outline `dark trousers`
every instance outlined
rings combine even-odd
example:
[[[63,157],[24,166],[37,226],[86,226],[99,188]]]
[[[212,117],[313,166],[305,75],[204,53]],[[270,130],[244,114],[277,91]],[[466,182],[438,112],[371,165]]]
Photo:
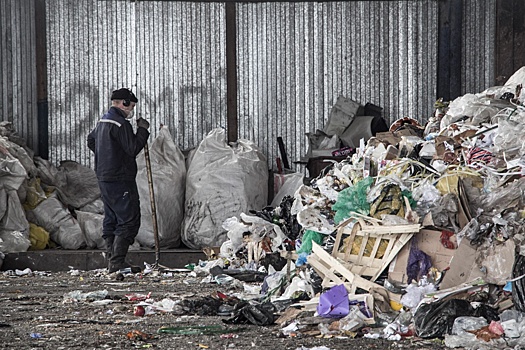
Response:
[[[138,233],[140,226],[141,215],[140,212],[140,201],[137,186],[135,181],[110,182],[99,181],[99,186],[101,191],[101,195],[104,206],[105,216],[103,222],[103,238],[105,239],[114,236],[118,236],[126,239],[130,245],[133,244],[134,240]]]

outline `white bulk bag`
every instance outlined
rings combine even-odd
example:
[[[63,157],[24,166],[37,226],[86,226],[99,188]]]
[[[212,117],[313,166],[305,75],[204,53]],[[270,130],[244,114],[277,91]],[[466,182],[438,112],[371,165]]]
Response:
[[[168,128],[164,126],[160,130],[159,134],[152,144],[149,151],[156,208],[157,224],[160,248],[174,248],[180,246],[181,236],[181,227],[184,216],[184,198],[186,171],[185,158],[181,150],[173,141]],[[140,197],[141,215],[141,225],[136,240],[141,246],[154,247],[155,241],[150,193],[144,151],[137,158],[138,171],[137,178],[137,185]]]
[[[229,218],[251,210],[259,210],[267,205],[268,189],[268,164],[265,156],[251,141],[239,139],[234,146],[227,145],[225,129],[213,129],[204,139],[196,150],[188,170],[186,186],[185,216],[183,226],[182,240],[186,246],[195,249],[201,249],[205,247],[219,246],[227,239],[226,232],[222,227],[222,223]]]

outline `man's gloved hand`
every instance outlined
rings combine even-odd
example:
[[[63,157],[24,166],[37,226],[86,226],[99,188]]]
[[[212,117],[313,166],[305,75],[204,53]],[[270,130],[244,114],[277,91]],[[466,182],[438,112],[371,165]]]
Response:
[[[147,129],[149,129],[150,123],[146,120],[142,118],[138,118],[140,119],[137,119],[137,126],[140,127]]]

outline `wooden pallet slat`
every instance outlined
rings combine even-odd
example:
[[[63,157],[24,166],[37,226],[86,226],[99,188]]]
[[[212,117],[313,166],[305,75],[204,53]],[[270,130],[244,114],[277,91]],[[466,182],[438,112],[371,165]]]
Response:
[[[343,265],[349,270],[362,276],[370,276],[373,282],[383,271],[415,233],[419,232],[420,225],[416,224],[402,225],[380,225],[381,221],[374,218],[371,218],[360,215],[356,216],[345,221],[338,225],[335,243],[332,253],[333,257],[343,260]],[[358,251],[356,253],[354,245],[358,237],[361,241]],[[384,252],[379,257],[378,254],[385,244]],[[354,224],[351,229],[347,226],[354,221]],[[343,239],[346,234],[347,238]]]

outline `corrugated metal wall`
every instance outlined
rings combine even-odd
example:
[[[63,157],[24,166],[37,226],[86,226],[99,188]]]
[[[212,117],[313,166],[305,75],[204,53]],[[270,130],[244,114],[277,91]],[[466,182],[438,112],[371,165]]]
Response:
[[[496,0],[463,0],[463,24],[462,47],[462,94],[469,93],[479,93],[495,84],[495,67],[494,62],[495,58],[496,36]]]
[[[307,151],[306,133],[322,128],[338,95],[344,95],[362,104],[369,102],[382,107],[388,120],[409,116],[424,122],[432,112],[432,106],[436,97],[438,9],[436,0],[408,1],[356,1],[313,3],[237,3],[237,40],[239,137],[251,139],[261,146],[272,164],[278,155],[277,136],[283,137],[290,161],[298,161]],[[85,144],[86,135],[108,107],[110,90],[123,86],[131,87],[141,100],[135,112],[151,121],[154,130],[162,123],[169,126],[175,141],[184,149],[198,145],[204,134],[217,126],[226,126],[226,110],[225,7],[224,3],[114,0],[46,0],[50,149],[52,162],[71,159],[90,165],[92,158]],[[34,6],[32,0],[1,0],[0,5],[0,64],[3,78],[0,84],[0,114],[3,120],[14,120],[16,129],[31,141],[36,139],[36,112],[34,34]],[[493,72],[495,0],[463,0],[463,92],[479,92],[494,82]]]
[[[35,10],[33,0],[0,0],[0,69],[2,76],[0,83],[0,120],[12,122],[14,130],[26,137],[29,147],[34,148],[37,144],[38,135],[36,85],[35,44]]]
[[[113,1],[79,0],[73,1],[47,0],[50,132],[50,158],[55,161],[74,159],[89,165],[92,158],[85,142],[86,136],[109,106],[109,97],[112,90],[122,87],[132,88],[139,100],[135,115],[144,117],[150,121],[154,138],[161,123],[168,126],[175,140],[183,149],[198,145],[204,133],[217,126],[225,126],[226,107],[225,90],[225,53],[224,4],[151,1]]]

